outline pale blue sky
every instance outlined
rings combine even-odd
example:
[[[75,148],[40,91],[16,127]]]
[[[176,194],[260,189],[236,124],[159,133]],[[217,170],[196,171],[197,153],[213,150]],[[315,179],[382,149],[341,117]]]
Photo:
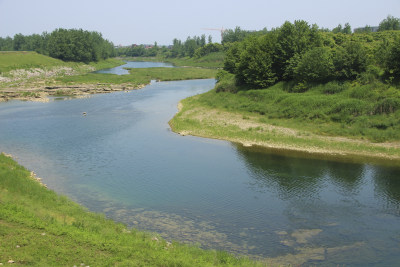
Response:
[[[155,0],[111,0],[107,1],[100,0],[0,0],[0,36],[5,37],[20,33],[28,35],[45,31],[50,32],[57,28],[81,28],[87,30],[101,32],[105,38],[117,44],[127,45],[135,43],[139,44],[146,43],[171,44],[174,37],[185,41],[187,36],[213,35],[213,41],[220,41],[220,33],[216,31],[208,31],[203,28],[234,28],[238,26],[247,30],[259,30],[265,27],[270,28],[280,26],[287,20],[292,22],[297,19],[302,19],[312,24],[316,23],[321,27],[330,28],[349,22],[353,28],[369,25],[375,26],[390,14],[396,17],[400,17],[400,0],[272,0],[195,0],[167,0],[163,1]]]

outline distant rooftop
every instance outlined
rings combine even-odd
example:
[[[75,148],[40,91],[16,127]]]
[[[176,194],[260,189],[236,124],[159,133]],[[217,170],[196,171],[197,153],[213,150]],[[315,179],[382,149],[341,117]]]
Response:
[[[364,27],[354,28],[353,32],[360,32],[364,31],[367,27],[368,28],[372,31],[370,32],[377,32],[379,28],[379,26],[366,26]]]

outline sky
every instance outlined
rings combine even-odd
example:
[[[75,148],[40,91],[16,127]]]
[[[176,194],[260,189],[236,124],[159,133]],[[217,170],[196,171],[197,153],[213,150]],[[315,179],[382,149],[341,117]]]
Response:
[[[57,28],[78,29],[101,32],[105,38],[117,45],[148,44],[170,45],[175,37],[184,41],[189,36],[211,35],[214,42],[221,42],[220,31],[207,29],[233,29],[238,26],[245,30],[260,30],[266,27],[268,29],[281,26],[285,21],[304,20],[311,24],[315,23],[320,27],[332,29],[339,24],[343,25],[348,22],[353,28],[362,27],[366,25],[376,26],[389,15],[400,18],[400,0],[249,0],[129,0],[0,0],[0,37],[13,36],[18,33],[25,35],[40,34],[45,31],[50,32]]]

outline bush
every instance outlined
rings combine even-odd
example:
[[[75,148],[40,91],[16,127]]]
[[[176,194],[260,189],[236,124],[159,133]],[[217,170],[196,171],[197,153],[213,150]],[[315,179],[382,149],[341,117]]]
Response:
[[[341,92],[349,88],[350,84],[348,83],[342,83],[337,81],[333,81],[328,83],[323,86],[322,92],[326,94],[336,94]]]
[[[331,49],[326,47],[319,47],[312,49],[304,54],[297,65],[294,70],[294,75],[297,81],[313,82],[324,82],[329,80],[332,78],[334,67],[332,57]]]

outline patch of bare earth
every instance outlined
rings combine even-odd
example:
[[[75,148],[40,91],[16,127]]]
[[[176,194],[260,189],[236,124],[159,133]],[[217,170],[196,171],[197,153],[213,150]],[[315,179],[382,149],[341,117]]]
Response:
[[[344,137],[326,136],[317,135],[310,132],[300,131],[295,129],[273,125],[265,123],[259,122],[259,117],[244,116],[240,114],[209,108],[197,107],[192,109],[186,110],[180,114],[182,119],[188,118],[199,121],[200,123],[214,127],[224,127],[235,126],[244,131],[251,129],[255,129],[261,132],[272,132],[276,135],[296,138],[306,140],[318,140],[327,143],[336,143],[358,145],[364,145],[370,147],[400,148],[400,142],[375,143],[365,140],[358,140]],[[245,146],[251,146],[255,145],[269,148],[301,151],[311,153],[343,155],[356,155],[374,157],[393,159],[400,159],[400,157],[395,155],[390,155],[382,153],[364,152],[355,151],[343,149],[337,149],[309,146],[303,146],[292,144],[274,142],[269,140],[265,141],[256,140],[247,140],[243,138],[236,138],[220,136],[211,136],[202,130],[196,131],[185,130],[180,133],[183,135],[194,135],[227,140],[243,144]],[[182,110],[182,103],[180,103],[177,109]]]

